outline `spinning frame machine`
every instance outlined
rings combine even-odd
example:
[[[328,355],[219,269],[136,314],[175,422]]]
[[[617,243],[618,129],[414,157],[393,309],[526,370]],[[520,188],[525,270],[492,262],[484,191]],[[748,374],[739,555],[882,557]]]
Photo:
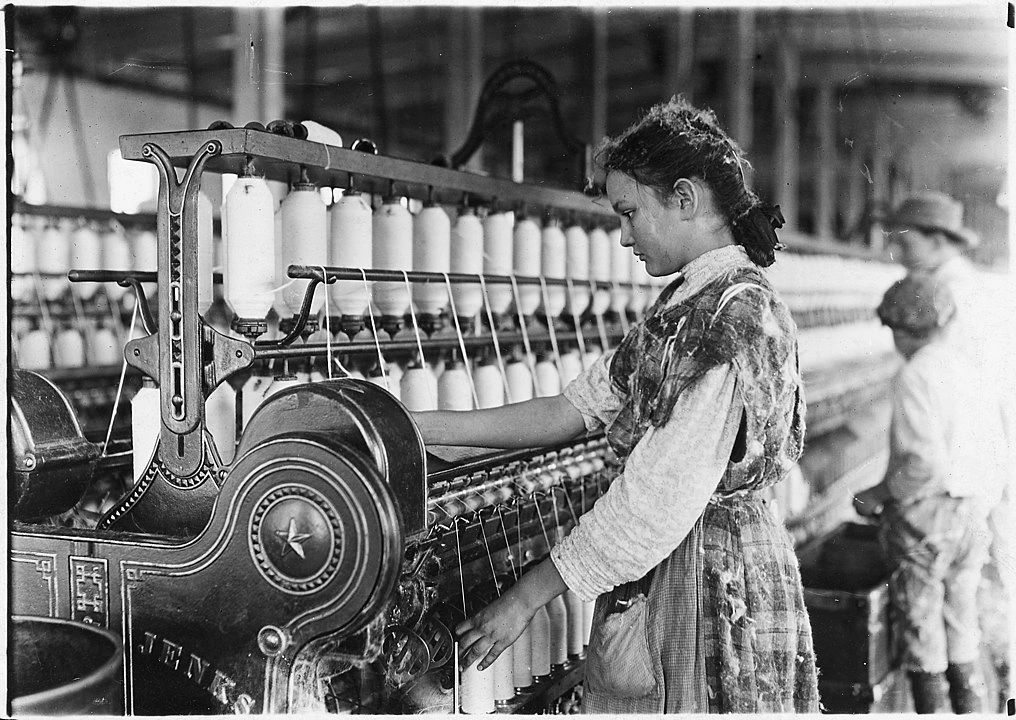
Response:
[[[13,614],[67,617],[110,628],[124,638],[123,708],[130,713],[333,710],[410,708],[431,690],[431,709],[451,711],[453,642],[449,628],[542,555],[609,482],[611,458],[603,437],[589,437],[558,447],[506,453],[474,452],[443,460],[427,452],[405,407],[371,382],[349,378],[297,385],[266,398],[246,425],[231,463],[224,462],[205,428],[204,400],[218,384],[259,359],[301,357],[333,350],[302,343],[316,285],[345,280],[433,283],[491,285],[539,288],[543,299],[572,285],[571,280],[290,266],[290,277],[308,279],[302,310],[281,341],[257,341],[258,323],[233,322],[246,339],[217,332],[197,313],[198,191],[204,172],[250,171],[287,181],[295,168],[316,184],[390,193],[396,183],[406,196],[487,198],[574,213],[606,222],[611,214],[580,193],[537,188],[244,129],[122,137],[123,157],[153,162],[160,169],[158,274],[72,270],[74,282],[116,281],[134,286],[147,336],[126,343],[125,361],[159,383],[159,441],[143,475],[92,532],[16,523],[12,537]],[[16,518],[48,515],[88,482],[98,449],[82,439],[69,404],[40,376],[19,372],[13,399],[16,429]],[[582,649],[583,607],[572,603],[571,645],[557,637],[552,667],[528,669],[538,677],[516,683],[532,693],[498,692],[499,705],[536,709],[575,686]],[[491,334],[453,339],[460,352],[498,338],[498,326],[486,302]],[[408,349],[397,340],[333,348],[344,352]],[[494,694],[463,683],[462,707],[494,700]],[[158,281],[158,314],[149,311],[141,282]],[[536,342],[523,323],[502,338]],[[417,335],[413,344],[420,353],[443,344]],[[554,322],[545,330],[557,347]],[[54,497],[57,480],[66,497]]]
[[[578,192],[531,186],[245,128],[123,136],[123,157],[153,162],[159,170],[158,273],[72,271],[71,280],[133,285],[147,336],[126,343],[125,361],[159,383],[159,440],[142,476],[94,530],[72,530],[16,521],[11,537],[12,613],[75,619],[108,628],[124,638],[123,704],[128,713],[352,711],[415,712],[572,710],[591,610],[569,595],[533,620],[530,663],[518,657],[492,681],[463,669],[459,688],[451,627],[509,585],[530,563],[537,562],[606,488],[618,468],[601,434],[553,447],[507,452],[425,448],[405,406],[376,384],[351,377],[292,385],[266,398],[246,423],[229,462],[205,429],[204,402],[217,386],[248,371],[256,361],[348,354],[420,354],[451,347],[467,362],[472,349],[493,348],[507,390],[502,348],[522,344],[530,371],[535,369],[532,345],[547,346],[559,370],[565,340],[585,350],[584,330],[608,349],[629,326],[623,302],[606,322],[607,297],[639,294],[639,284],[554,272],[559,277],[365,269],[322,265],[290,265],[287,276],[306,283],[301,308],[280,340],[260,340],[261,320],[236,318],[233,336],[215,330],[198,312],[198,192],[203,176],[227,172],[390,196],[394,194],[449,205],[521,210],[537,208],[604,229],[616,222],[609,210]],[[34,375],[19,372],[13,393],[16,518],[40,517],[59,507],[91,478],[99,449],[82,439],[70,407],[51,384]],[[453,287],[480,285],[487,327],[466,327],[451,313],[457,332],[423,339],[415,313],[409,317],[415,332],[380,341],[379,331],[341,344],[307,342],[313,328],[311,308],[316,287],[340,282],[402,283],[415,298],[418,288],[444,288],[454,309]],[[894,270],[855,260],[854,284],[836,294],[801,284],[801,272],[815,274],[829,259],[799,255],[775,282],[788,294],[806,345],[828,346],[827,330],[870,323],[872,309]],[[833,427],[857,397],[870,401],[885,386],[888,346],[848,350],[852,372],[844,376],[835,363],[823,370],[820,427]],[[546,309],[562,297],[571,326],[552,317],[543,329],[523,313],[525,291]],[[489,289],[509,285],[517,316],[497,317],[491,308]],[[158,283],[158,313],[149,312],[141,283]]]

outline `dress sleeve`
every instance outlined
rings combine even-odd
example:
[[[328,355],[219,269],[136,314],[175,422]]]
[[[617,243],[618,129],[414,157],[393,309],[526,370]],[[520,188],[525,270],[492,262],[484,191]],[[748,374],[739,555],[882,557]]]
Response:
[[[567,586],[585,600],[590,600],[620,584],[641,578],[679,546],[697,521],[726,471],[742,413],[736,373],[728,363],[714,367],[680,394],[668,421],[660,427],[650,427],[628,458],[623,472],[580,520],[577,527],[552,550],[551,557]]]
[[[564,396],[582,415],[587,431],[595,431],[607,425],[617,416],[624,402],[624,397],[614,386],[610,378],[610,365],[614,350],[602,355],[586,370],[566,386],[563,392]]]

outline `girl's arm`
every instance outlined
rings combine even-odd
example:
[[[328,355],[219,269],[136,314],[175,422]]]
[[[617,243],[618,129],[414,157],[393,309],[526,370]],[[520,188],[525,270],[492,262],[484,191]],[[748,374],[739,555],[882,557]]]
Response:
[[[574,438],[586,430],[583,416],[564,395],[555,395],[490,409],[467,411],[426,411],[413,413],[413,418],[420,430],[425,444],[431,444],[505,448],[527,448],[553,444]]]

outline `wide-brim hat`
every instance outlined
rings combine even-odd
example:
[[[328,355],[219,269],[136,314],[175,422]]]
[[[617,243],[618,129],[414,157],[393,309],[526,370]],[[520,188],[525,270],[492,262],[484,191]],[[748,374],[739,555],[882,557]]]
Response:
[[[887,227],[910,227],[925,230],[935,230],[943,232],[953,240],[970,247],[976,247],[981,242],[977,233],[963,225],[963,205],[944,193],[930,191],[926,191],[909,196],[896,209],[882,220]]]

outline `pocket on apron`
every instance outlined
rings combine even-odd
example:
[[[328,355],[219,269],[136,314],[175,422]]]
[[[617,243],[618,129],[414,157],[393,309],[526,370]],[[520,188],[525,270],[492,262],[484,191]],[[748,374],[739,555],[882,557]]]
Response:
[[[638,595],[624,611],[608,614],[595,626],[591,640],[585,668],[585,683],[589,691],[618,697],[641,698],[656,693],[658,688],[648,644],[647,624],[647,603],[644,595]]]

